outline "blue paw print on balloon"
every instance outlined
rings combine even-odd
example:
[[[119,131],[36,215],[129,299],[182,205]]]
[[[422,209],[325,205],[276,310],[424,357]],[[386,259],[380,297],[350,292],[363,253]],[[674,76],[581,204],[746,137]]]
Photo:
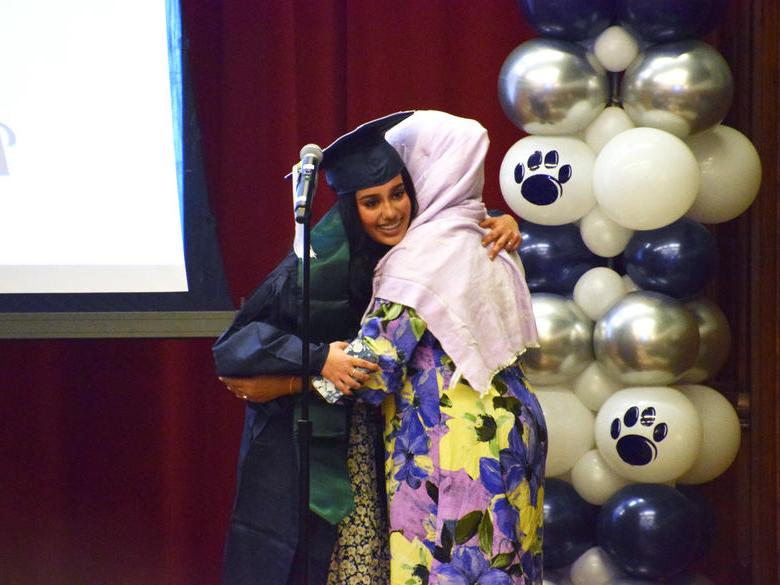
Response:
[[[644,427],[654,427],[652,431],[652,440],[639,434],[628,434],[620,437],[623,430],[620,418],[615,418],[612,423],[610,431],[612,439],[618,439],[616,447],[618,454],[623,461],[631,465],[641,466],[649,464],[657,458],[657,444],[664,440],[668,433],[668,425],[663,422],[656,424],[656,409],[651,406],[645,408],[640,412],[638,407],[634,406],[628,409],[623,416],[623,423],[626,429],[630,429],[638,423]]]
[[[544,157],[541,151],[535,151],[527,159],[528,175],[523,164],[519,163],[515,166],[514,175],[515,182],[521,185],[521,194],[528,201],[533,204],[542,206],[551,204],[558,200],[563,194],[563,185],[572,177],[572,167],[567,163],[557,169],[557,176],[549,173],[554,173],[559,164],[559,153],[555,150],[551,150]]]

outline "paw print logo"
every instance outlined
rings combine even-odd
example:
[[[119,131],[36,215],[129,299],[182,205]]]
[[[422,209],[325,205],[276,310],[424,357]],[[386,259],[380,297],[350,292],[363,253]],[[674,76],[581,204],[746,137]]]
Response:
[[[558,169],[559,157],[557,150],[552,150],[543,156],[542,151],[536,150],[528,157],[527,164],[529,173],[527,173],[524,165],[519,163],[514,167],[514,181],[521,185],[521,194],[528,201],[533,204],[542,206],[551,204],[558,200],[563,194],[563,185],[572,177],[572,166],[566,163]],[[557,176],[552,175],[557,167]]]
[[[617,440],[616,448],[619,456],[625,462],[631,465],[642,466],[652,463],[656,458],[658,453],[657,444],[664,440],[668,433],[668,426],[663,422],[656,424],[656,409],[651,406],[645,408],[640,412],[638,407],[634,406],[628,409],[623,416],[622,423],[620,418],[615,418],[612,422],[610,430],[611,437]],[[652,427],[652,439],[639,434],[628,434],[621,437],[621,433],[624,429],[632,429],[638,422],[641,426],[635,430],[640,431],[642,427]]]

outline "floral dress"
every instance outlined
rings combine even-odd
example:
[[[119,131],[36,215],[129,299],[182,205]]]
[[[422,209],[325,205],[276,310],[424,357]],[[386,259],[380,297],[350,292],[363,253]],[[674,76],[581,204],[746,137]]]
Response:
[[[391,585],[467,585],[542,584],[543,477],[547,445],[546,428],[541,408],[518,365],[507,367],[494,378],[491,390],[482,397],[463,380],[453,381],[454,364],[414,310],[398,304],[377,300],[374,310],[364,321],[359,339],[375,354],[381,368],[358,394],[361,399],[382,405],[385,416],[386,477],[390,531]]]

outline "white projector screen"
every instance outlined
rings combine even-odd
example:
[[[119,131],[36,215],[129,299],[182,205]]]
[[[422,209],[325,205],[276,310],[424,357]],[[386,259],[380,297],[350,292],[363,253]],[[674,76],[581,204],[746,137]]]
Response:
[[[0,226],[0,294],[53,293],[128,293],[188,291],[183,238],[180,37],[178,23],[170,23],[170,3],[163,0],[29,0],[0,2]]]

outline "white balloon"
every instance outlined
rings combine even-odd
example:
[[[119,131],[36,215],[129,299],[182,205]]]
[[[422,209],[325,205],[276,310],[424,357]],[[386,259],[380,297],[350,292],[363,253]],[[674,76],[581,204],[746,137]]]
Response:
[[[571,580],[573,585],[611,585],[614,578],[624,575],[621,571],[609,556],[601,547],[595,546],[585,551],[572,565],[570,571]]]
[[[595,204],[592,176],[595,155],[588,145],[579,139],[563,136],[532,136],[517,141],[505,154],[499,173],[500,188],[505,201],[516,214],[531,222],[544,225],[560,225],[575,222],[591,210]]]
[[[598,449],[603,458],[616,472],[629,480],[648,483],[661,483],[677,479],[692,467],[701,449],[702,437],[702,424],[697,411],[692,402],[680,391],[670,387],[656,386],[652,387],[632,387],[618,391],[605,401],[596,418],[595,436]]]
[[[703,437],[701,450],[692,467],[677,480],[685,484],[697,484],[709,481],[722,474],[729,467],[736,457],[740,447],[741,431],[737,413],[729,401],[719,392],[711,387],[700,385],[682,385],[677,387],[694,405],[702,422]]]
[[[588,316],[596,322],[612,305],[626,294],[625,285],[620,275],[612,269],[605,267],[595,267],[582,274],[575,285],[573,292],[573,299]]]
[[[687,213],[688,217],[703,223],[719,223],[731,220],[744,212],[754,200],[760,187],[762,170],[760,158],[755,148],[749,139],[737,130],[727,126],[720,125],[689,137],[686,141],[698,162],[701,175],[701,185],[693,205]]]
[[[609,71],[615,72],[624,71],[639,53],[639,46],[637,41],[625,28],[618,26],[611,26],[604,30],[596,39],[593,50],[596,57],[603,67]]]
[[[605,461],[597,449],[592,449],[585,453],[575,464],[571,471],[572,484],[576,491],[585,501],[598,506],[602,505],[615,493],[620,489],[631,482],[614,471]]]
[[[584,138],[587,143],[595,153],[598,153],[609,141],[620,133],[636,126],[622,108],[615,106],[609,106],[585,129]]]
[[[667,132],[653,128],[642,127],[627,130],[619,134],[607,143],[598,155],[593,168],[593,186],[596,199],[600,207],[612,220],[625,227],[638,230],[650,230],[666,226],[683,216],[692,205],[698,191],[700,180],[698,164],[691,150],[682,140]]]
[[[592,411],[597,412],[607,398],[622,388],[623,386],[620,382],[611,377],[598,361],[593,361],[586,368],[574,381],[573,386],[574,393],[583,404]]]
[[[588,249],[595,254],[604,257],[610,258],[622,253],[634,233],[634,230],[624,227],[610,219],[597,204],[593,209],[580,220],[580,231],[583,241]]]
[[[555,478],[566,482],[567,483],[572,484],[573,482],[571,474],[571,469],[568,470],[558,475],[554,476]]]
[[[536,388],[536,395],[542,408],[547,426],[548,446],[545,476],[550,477],[561,476],[571,469],[576,462],[582,455],[594,446],[594,414],[583,405],[570,389],[560,386]]]

